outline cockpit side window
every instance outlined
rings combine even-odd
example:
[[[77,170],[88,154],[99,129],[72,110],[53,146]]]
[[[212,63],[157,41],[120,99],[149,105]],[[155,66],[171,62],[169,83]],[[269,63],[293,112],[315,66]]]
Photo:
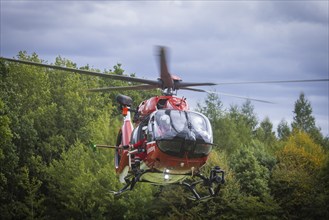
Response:
[[[169,113],[169,111],[159,110],[155,115],[154,129],[155,135],[157,138],[162,137],[162,138],[171,131],[171,119]]]
[[[206,142],[211,143],[213,142],[212,134],[213,136],[211,126],[209,120],[204,116],[200,114],[193,112],[189,112],[188,114],[189,121],[191,124],[191,126],[195,131],[202,139],[207,140]]]
[[[133,131],[131,135],[131,138],[130,143],[133,144],[134,144],[138,142],[138,133],[139,127],[140,126],[136,127]]]
[[[148,142],[153,141],[154,139],[154,116],[155,115],[151,116],[149,122],[147,126],[148,126],[147,133],[147,138]]]
[[[145,122],[142,122],[133,130],[130,143],[133,144],[137,143],[140,140],[144,138],[143,135],[142,128],[145,126],[147,126],[147,122],[143,121]]]
[[[187,127],[187,123],[186,112],[182,111],[171,111],[170,115],[173,123],[171,125],[176,132],[181,132]]]

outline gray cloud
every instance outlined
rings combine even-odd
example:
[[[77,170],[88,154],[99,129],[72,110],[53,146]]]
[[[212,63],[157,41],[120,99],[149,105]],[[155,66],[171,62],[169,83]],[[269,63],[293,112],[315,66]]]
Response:
[[[162,1],[158,2],[148,1],[135,2],[127,1],[2,1],[1,6],[1,56],[14,56],[22,49],[30,53],[35,52],[42,58],[52,63],[57,55],[73,60],[80,66],[88,64],[100,69],[109,69],[118,62],[123,64],[123,68],[129,73],[135,72],[139,77],[157,78],[158,68],[153,45],[167,45],[170,49],[170,69],[186,81],[204,81],[219,82],[251,80],[270,80],[328,78],[328,1],[205,1]],[[317,121],[325,135],[329,135],[328,114],[328,83],[318,83],[314,84],[296,84],[239,86],[218,86],[213,89],[219,91],[269,100],[279,103],[275,105],[266,105],[255,102],[255,109],[261,119],[268,115],[273,122],[278,122],[282,119],[291,120],[294,102],[298,99],[299,94],[302,90],[311,101]],[[187,96],[191,103],[202,100],[206,95],[184,92],[178,94]],[[243,101],[222,96],[223,101],[227,107],[232,103],[239,104]]]

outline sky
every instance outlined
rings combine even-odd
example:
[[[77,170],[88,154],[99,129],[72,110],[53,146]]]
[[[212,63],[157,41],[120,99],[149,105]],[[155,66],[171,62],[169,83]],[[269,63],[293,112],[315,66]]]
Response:
[[[127,74],[135,73],[137,77],[149,79],[158,79],[159,71],[155,46],[160,45],[168,47],[169,71],[188,82],[234,82],[241,81],[274,80],[315,79],[329,78],[329,20],[328,16],[329,8],[328,1],[313,1],[309,0],[297,1],[158,1],[92,1],[0,0],[0,55],[6,57],[15,57],[19,51],[36,52],[41,59],[53,63],[58,55],[74,62],[79,66],[89,65],[100,70],[111,69],[119,62]],[[226,85],[211,87],[201,87],[203,89],[270,101],[276,104],[252,102],[259,121],[268,116],[274,126],[274,131],[282,118],[290,124],[293,119],[294,104],[302,91],[310,102],[317,125],[325,136],[329,136],[329,106],[328,102],[329,82],[317,82],[315,83],[304,83],[237,85]],[[205,100],[206,94],[179,90],[177,95],[187,97],[192,109]],[[219,95],[226,110],[232,105],[242,105],[246,100]]]

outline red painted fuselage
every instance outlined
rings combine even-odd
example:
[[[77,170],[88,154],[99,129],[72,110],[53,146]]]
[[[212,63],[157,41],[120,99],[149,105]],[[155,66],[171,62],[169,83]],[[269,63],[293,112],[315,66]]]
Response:
[[[142,102],[139,107],[134,119],[135,125],[135,130],[130,121],[130,113],[124,119],[124,123],[119,134],[121,139],[121,145],[133,144],[141,139],[141,128],[147,126],[147,140],[145,148],[145,156],[141,165],[141,169],[155,171],[143,175],[143,179],[156,183],[167,183],[174,182],[186,177],[178,175],[196,172],[206,163],[211,149],[212,141],[212,133],[210,124],[207,118],[199,113],[193,112],[188,110],[188,104],[185,98],[180,98],[173,96],[156,96]],[[131,169],[130,164],[129,150],[120,149],[116,151],[116,167],[116,172],[122,177],[127,175],[127,171]],[[160,134],[161,127],[165,124],[160,121],[165,118],[171,130]],[[173,174],[171,178],[164,180],[162,172]]]

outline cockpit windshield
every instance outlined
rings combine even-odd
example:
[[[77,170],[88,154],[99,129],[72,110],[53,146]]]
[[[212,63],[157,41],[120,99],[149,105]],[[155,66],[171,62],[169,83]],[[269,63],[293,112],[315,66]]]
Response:
[[[213,143],[213,139],[211,126],[209,120],[203,115],[199,113],[190,111],[168,110],[158,110],[154,115],[154,138],[157,140],[163,140],[182,139],[186,140],[212,144]]]

